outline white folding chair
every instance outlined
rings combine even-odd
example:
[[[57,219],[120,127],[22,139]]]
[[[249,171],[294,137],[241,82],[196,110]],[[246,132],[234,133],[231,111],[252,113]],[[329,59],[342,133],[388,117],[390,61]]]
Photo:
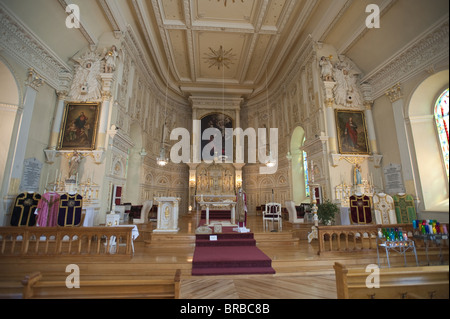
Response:
[[[272,223],[272,230],[276,221],[278,224],[278,228],[281,232],[282,228],[282,221],[281,204],[279,203],[269,203],[265,205],[265,209],[263,213],[263,226],[265,231],[266,229],[268,221]]]

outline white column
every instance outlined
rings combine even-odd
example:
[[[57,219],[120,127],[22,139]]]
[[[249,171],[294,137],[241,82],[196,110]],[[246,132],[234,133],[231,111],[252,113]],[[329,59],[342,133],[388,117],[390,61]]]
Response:
[[[362,84],[361,87],[361,91],[364,99],[365,113],[366,124],[370,150],[371,150],[374,155],[378,155],[378,150],[374,125],[373,118],[372,108],[373,104],[372,89],[369,84]]]
[[[100,115],[98,131],[97,138],[97,149],[101,150],[105,149],[106,137],[107,128],[109,115],[110,101],[109,99],[104,99],[102,103],[101,110],[101,115]]]
[[[28,79],[24,98],[23,109],[19,125],[15,150],[14,155],[10,187],[14,187],[14,192],[17,192],[23,172],[23,164],[27,147],[29,135],[29,131],[31,124],[38,88],[44,83],[34,70],[30,69],[28,75]]]
[[[61,92],[57,92],[58,99],[52,130],[50,138],[50,142],[49,149],[55,150],[57,147],[58,143],[58,139],[61,128],[64,110],[66,95],[67,97],[67,92]]]
[[[404,111],[404,101],[403,96],[401,90],[401,86],[402,85],[398,84],[385,93],[391,100],[393,110],[399,150],[401,161],[403,178],[405,183],[405,187],[408,193],[415,192],[413,171],[411,158],[409,149],[409,145],[406,128],[405,122]]]
[[[334,107],[333,109],[334,104],[334,100],[333,89],[337,83],[333,82],[329,82],[325,81],[324,83],[326,96],[326,118],[327,132],[329,144],[329,150],[333,155],[338,153],[337,133],[336,125]]]
[[[367,127],[367,130],[370,148],[373,154],[378,154],[378,149],[376,139],[375,131],[374,127],[372,111],[371,106],[370,104],[366,105],[365,114],[365,115]]]

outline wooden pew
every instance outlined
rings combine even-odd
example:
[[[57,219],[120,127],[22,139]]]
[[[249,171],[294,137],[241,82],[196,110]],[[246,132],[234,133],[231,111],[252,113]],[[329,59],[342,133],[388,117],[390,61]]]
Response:
[[[366,282],[368,279],[370,286],[376,282],[368,276],[374,277],[375,273],[370,270],[366,272],[366,269],[357,268],[353,269],[349,269],[337,262],[334,265],[336,279],[337,295],[338,299],[449,299],[449,266],[404,267],[398,268],[383,268],[379,269],[379,288],[368,288]]]
[[[180,299],[180,291],[181,271],[179,268],[176,272],[173,280],[166,279],[144,280],[87,280],[89,281],[80,280],[80,288],[67,288],[65,281],[44,281],[42,274],[38,272],[25,277],[22,281],[23,289],[23,299]]]

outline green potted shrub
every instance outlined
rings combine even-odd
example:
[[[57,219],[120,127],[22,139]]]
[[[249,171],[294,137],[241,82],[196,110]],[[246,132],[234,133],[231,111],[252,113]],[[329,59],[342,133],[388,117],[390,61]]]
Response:
[[[339,207],[335,204],[330,201],[331,200],[327,200],[323,203],[318,205],[318,217],[320,222],[325,225],[331,225],[335,220],[335,216],[339,211]]]

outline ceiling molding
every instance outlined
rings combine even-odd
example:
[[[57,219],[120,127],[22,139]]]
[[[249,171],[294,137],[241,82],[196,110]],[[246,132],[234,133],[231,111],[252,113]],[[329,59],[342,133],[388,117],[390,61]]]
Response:
[[[409,43],[377,68],[365,76],[360,83],[369,83],[372,87],[374,99],[384,95],[387,89],[400,82],[404,82],[427,69],[430,66],[442,60],[446,59],[448,64],[449,52],[449,20],[447,15],[439,20],[432,26]]]
[[[45,81],[45,82],[56,90],[67,90],[67,77],[71,77],[72,69],[68,64],[61,60],[55,52],[51,49],[30,29],[13,13],[0,2],[0,29],[4,32],[0,32],[0,48],[22,64],[28,68],[33,68]]]

